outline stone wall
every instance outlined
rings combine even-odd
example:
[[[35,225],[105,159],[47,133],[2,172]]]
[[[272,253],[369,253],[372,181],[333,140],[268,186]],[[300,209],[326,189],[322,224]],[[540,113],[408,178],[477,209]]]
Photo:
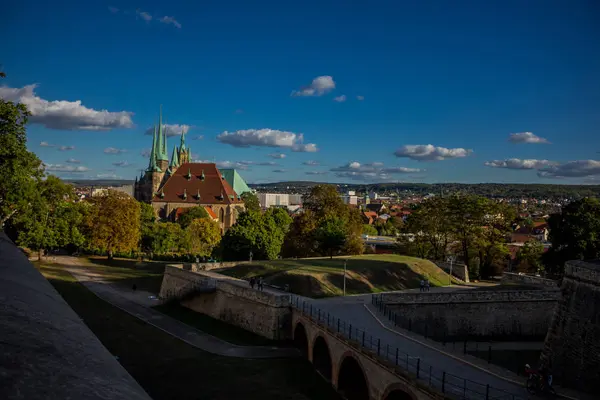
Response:
[[[249,264],[251,261],[237,261],[233,262],[224,262],[202,263],[189,263],[183,264],[183,269],[188,270],[193,272],[206,271],[210,271],[218,269],[232,268],[239,265],[245,264]]]
[[[466,265],[462,264],[452,263],[452,275],[457,278],[465,282],[470,282],[468,269]],[[433,261],[437,266],[447,272],[451,271],[450,270],[450,263],[445,262],[441,261]]]
[[[20,250],[0,230],[0,355],[0,399],[40,399],[59,400],[65,399],[100,400],[151,400],[147,394],[119,363],[52,286],[34,267]]]
[[[600,262],[568,261],[565,266],[565,272],[561,288],[562,296],[548,332],[541,359],[541,363],[550,366],[554,374],[563,385],[592,393],[598,393],[598,381],[600,377]]]
[[[484,291],[475,290],[460,292],[393,294],[382,294],[381,300],[388,310],[396,314],[401,326],[439,340],[491,339],[496,340],[520,340],[524,339],[543,340],[551,321],[560,294],[559,290],[509,291]]]
[[[206,275],[200,271],[196,272],[184,270],[179,266],[166,266],[161,291],[161,297],[181,299],[181,304],[193,310],[242,328],[267,338],[276,340],[287,339],[291,314],[289,304],[290,298],[288,294],[278,294],[260,291],[250,288],[246,282],[213,273]]]
[[[501,284],[535,285],[557,288],[559,283],[557,281],[536,276],[532,275],[514,273],[508,272],[504,272],[502,276]]]

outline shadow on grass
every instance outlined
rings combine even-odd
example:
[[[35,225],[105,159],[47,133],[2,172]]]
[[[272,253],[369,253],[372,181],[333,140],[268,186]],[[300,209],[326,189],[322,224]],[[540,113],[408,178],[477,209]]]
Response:
[[[258,399],[262,400],[277,399],[341,399],[332,387],[319,376],[307,360],[293,359],[250,360],[217,356],[204,352],[149,325],[103,301],[79,283],[66,271],[51,271],[53,278],[49,280],[61,295],[112,354],[119,357],[119,361],[140,384],[154,400],[231,399]],[[46,268],[42,265],[41,269],[45,274]]]

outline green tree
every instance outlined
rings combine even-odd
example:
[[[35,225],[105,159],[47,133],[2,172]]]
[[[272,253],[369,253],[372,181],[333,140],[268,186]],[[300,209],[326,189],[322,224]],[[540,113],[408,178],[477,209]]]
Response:
[[[201,218],[210,218],[208,213],[203,206],[196,206],[188,209],[184,212],[178,217],[177,222],[183,229],[187,228],[193,220]]]
[[[410,247],[415,252],[419,254],[427,254],[427,256],[435,260],[444,260],[447,252],[448,246],[451,240],[451,230],[449,212],[449,202],[448,198],[434,197],[423,202],[416,207],[408,217],[403,232],[413,234],[416,242],[412,242]]]
[[[180,251],[184,248],[188,247],[187,238],[186,234],[179,224],[170,222],[158,222],[153,225],[153,232],[152,236],[151,249],[154,254],[161,254],[176,253]]]
[[[543,261],[548,272],[559,273],[564,272],[564,263],[569,260],[594,259],[600,258],[600,200],[596,198],[585,198],[570,203],[562,208],[561,212],[550,216],[548,223],[550,231],[548,236],[552,247],[543,255]]]
[[[378,231],[377,230],[373,225],[365,224],[363,226],[362,233],[366,235],[376,236],[378,235]]]
[[[281,230],[285,235],[289,230],[291,222],[292,224],[292,219],[286,209],[282,208],[272,207],[265,212],[267,218],[273,218],[275,223]]]
[[[294,218],[291,224],[283,245],[283,254],[287,257],[310,257],[317,254],[317,244],[315,236],[315,232],[318,226],[317,221],[311,210],[306,210]]]
[[[26,128],[29,112],[24,104],[18,104],[0,99],[0,230],[14,216],[29,209],[36,195],[36,189],[42,178],[43,172],[40,161],[35,154],[27,150],[26,143]]]
[[[211,255],[213,250],[219,243],[221,239],[221,230],[219,224],[215,221],[205,218],[200,218],[192,221],[190,225],[185,229],[188,236],[188,243],[190,252],[201,257],[206,257]]]
[[[251,192],[246,192],[241,195],[241,198],[244,203],[245,208],[246,210],[260,212],[261,208],[257,195]]]
[[[478,252],[480,261],[480,274],[486,278],[499,273],[503,270],[508,261],[509,253],[507,245],[507,238],[511,231],[511,228],[516,218],[516,210],[511,206],[506,204],[489,201],[481,204],[485,212],[484,219],[484,225],[480,235],[474,242],[478,248]]]
[[[519,271],[540,273],[543,268],[541,261],[544,249],[543,244],[536,240],[532,240],[525,243],[519,250],[517,254],[518,267]]]
[[[92,248],[107,252],[110,260],[113,256],[114,252],[129,252],[137,249],[140,237],[140,204],[135,200],[126,194],[116,191],[110,190],[104,195],[90,198],[91,206],[87,221],[89,236],[89,244]]]
[[[319,226],[316,231],[315,235],[320,249],[323,254],[328,254],[332,258],[334,253],[339,252],[345,244],[347,232],[345,221],[339,218],[331,217],[332,218],[325,219]]]
[[[140,202],[140,226],[141,240],[140,242],[142,251],[150,251],[152,247],[153,235],[153,230],[156,219],[153,207],[149,203]]]

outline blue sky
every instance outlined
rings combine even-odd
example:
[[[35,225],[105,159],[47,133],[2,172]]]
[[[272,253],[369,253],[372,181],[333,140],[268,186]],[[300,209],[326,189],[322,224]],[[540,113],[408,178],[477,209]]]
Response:
[[[341,1],[108,1],[63,1],[57,2],[23,1],[10,3],[0,18],[4,40],[0,61],[7,76],[0,91],[0,97],[24,101],[34,112],[28,131],[30,148],[60,177],[118,177],[131,179],[149,164],[140,154],[151,145],[151,137],[143,133],[157,121],[160,103],[166,125],[190,126],[187,138],[196,159],[236,166],[249,182],[312,180],[336,182],[371,182],[382,181],[435,182],[600,183],[600,23],[600,3],[593,1]],[[169,154],[179,137],[169,137]]]

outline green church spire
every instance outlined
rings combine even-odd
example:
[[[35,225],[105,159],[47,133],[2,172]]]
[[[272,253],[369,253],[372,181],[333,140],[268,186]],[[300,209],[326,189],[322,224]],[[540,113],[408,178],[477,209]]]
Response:
[[[185,130],[182,129],[180,144],[180,151],[185,151]]]
[[[160,107],[159,120],[157,144],[156,155],[157,160],[164,160],[168,161],[166,142],[166,131],[163,127],[162,116],[162,104]]]
[[[148,170],[153,172],[156,171],[160,171],[159,167],[158,167],[156,162],[157,160],[157,134],[156,127],[154,127],[153,139]]]
[[[178,155],[177,150],[177,148],[174,144],[173,152],[172,153],[171,160],[169,166],[171,168],[177,168],[179,165]]]

